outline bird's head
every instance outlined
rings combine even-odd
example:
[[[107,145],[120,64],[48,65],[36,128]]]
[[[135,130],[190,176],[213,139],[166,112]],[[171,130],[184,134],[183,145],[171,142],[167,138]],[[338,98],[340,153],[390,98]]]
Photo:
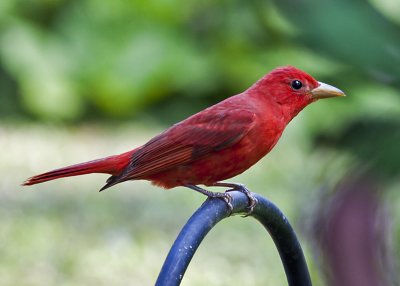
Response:
[[[330,85],[318,81],[308,74],[292,66],[286,66],[284,67],[276,68],[262,78],[255,86],[258,90],[262,92],[265,96],[279,104],[282,108],[295,115],[309,104],[319,99],[342,96],[345,96],[344,92]]]

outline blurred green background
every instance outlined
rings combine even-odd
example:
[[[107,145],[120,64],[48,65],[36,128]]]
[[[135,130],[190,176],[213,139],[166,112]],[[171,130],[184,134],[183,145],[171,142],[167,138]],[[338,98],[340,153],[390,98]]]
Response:
[[[130,1],[70,0],[1,0],[0,5],[0,168],[2,176],[0,182],[0,285],[153,285],[164,259],[180,228],[205,198],[182,187],[166,192],[143,182],[127,182],[101,194],[96,193],[107,177],[95,175],[56,181],[24,189],[18,185],[29,176],[58,167],[126,151],[143,143],[173,123],[229,96],[241,92],[273,68],[284,65],[293,65],[308,72],[319,80],[336,86],[347,93],[348,97],[318,102],[310,106],[291,123],[274,151],[253,168],[232,180],[244,183],[253,191],[267,196],[286,213],[299,235],[307,257],[314,285],[349,285],[331,277],[340,277],[319,234],[318,227],[329,229],[329,223],[321,225],[319,219],[347,199],[335,200],[337,186],[345,184],[350,177],[362,182],[366,176],[373,182],[378,215],[387,222],[376,227],[376,214],[365,222],[383,236],[383,241],[374,241],[367,247],[378,250],[375,254],[381,265],[375,267],[377,281],[394,276],[400,269],[397,259],[400,249],[399,171],[400,161],[400,4],[397,0],[279,1],[210,1],[144,0]],[[204,241],[185,275],[182,285],[286,285],[284,273],[276,249],[264,230],[253,219],[234,217],[219,224]],[[363,272],[355,265],[352,274]],[[364,189],[355,183],[351,189]],[[380,285],[395,283],[389,279]]]

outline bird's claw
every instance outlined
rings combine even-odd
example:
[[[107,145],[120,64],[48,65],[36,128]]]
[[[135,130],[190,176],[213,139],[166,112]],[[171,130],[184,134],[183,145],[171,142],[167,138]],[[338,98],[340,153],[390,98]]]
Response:
[[[233,191],[237,191],[241,192],[247,196],[249,203],[246,208],[248,209],[247,213],[242,216],[246,217],[252,214],[255,206],[257,205],[258,201],[248,189],[244,185],[240,184],[218,182],[212,185],[214,186],[225,187],[231,188],[226,191],[222,193],[218,192],[212,192],[197,186],[188,184],[185,186],[203,194],[210,198],[219,198],[223,200],[227,205],[229,209],[229,217],[233,212],[233,205],[232,203],[233,199],[229,192]]]
[[[253,211],[255,206],[259,203],[258,202],[257,198],[252,195],[250,195],[249,197],[248,195],[249,205],[247,207],[248,210],[246,214],[242,215],[242,217],[246,217],[252,214]]]
[[[227,205],[229,209],[229,212],[228,217],[231,216],[232,212],[233,212],[232,197],[229,193],[225,192],[226,193],[222,193],[225,195],[220,197]]]
[[[246,207],[248,211],[247,212],[246,214],[242,215],[242,217],[246,217],[252,214],[253,211],[255,207],[258,203],[258,201],[256,197],[243,185],[241,184],[236,184],[234,188],[231,189],[226,191],[227,192],[233,191],[237,191],[241,192],[247,196],[249,203],[247,207]]]

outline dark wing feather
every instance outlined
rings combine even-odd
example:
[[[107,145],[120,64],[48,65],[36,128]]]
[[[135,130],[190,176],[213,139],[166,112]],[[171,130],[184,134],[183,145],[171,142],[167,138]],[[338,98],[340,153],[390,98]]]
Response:
[[[179,165],[183,165],[199,159],[212,153],[229,147],[240,141],[249,131],[254,126],[255,120],[255,114],[248,111],[225,111],[217,113],[204,113],[193,116],[184,121],[173,126],[154,138],[144,145],[133,155],[130,163],[122,173],[121,175],[110,178],[105,188],[126,180],[143,178],[163,171]]]

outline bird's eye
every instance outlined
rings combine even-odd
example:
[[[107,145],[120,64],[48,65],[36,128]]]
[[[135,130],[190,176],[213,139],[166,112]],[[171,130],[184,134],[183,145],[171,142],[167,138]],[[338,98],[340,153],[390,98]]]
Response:
[[[291,87],[295,90],[297,90],[301,89],[303,85],[301,81],[297,80],[293,80],[291,83]]]

